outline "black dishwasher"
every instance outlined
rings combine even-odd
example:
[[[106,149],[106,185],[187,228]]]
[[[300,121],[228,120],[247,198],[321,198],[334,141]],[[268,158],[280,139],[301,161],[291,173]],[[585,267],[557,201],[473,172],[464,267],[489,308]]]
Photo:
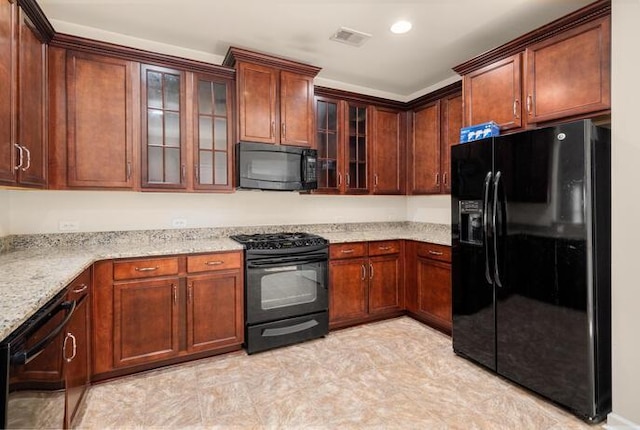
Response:
[[[72,359],[76,349],[75,340],[64,331],[78,304],[86,298],[86,294],[77,300],[67,301],[67,289],[57,295],[0,343],[0,428],[63,428],[65,409],[65,389],[64,371],[65,359]]]

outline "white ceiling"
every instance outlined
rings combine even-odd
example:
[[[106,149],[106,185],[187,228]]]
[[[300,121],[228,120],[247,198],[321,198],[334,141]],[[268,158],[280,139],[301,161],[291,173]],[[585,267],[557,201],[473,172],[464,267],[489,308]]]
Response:
[[[337,88],[352,86],[371,89],[395,99],[405,101],[422,93],[427,89],[456,79],[452,67],[581,7],[592,0],[258,0],[37,0],[57,31],[87,36],[87,29],[98,30],[94,36],[103,40],[122,43],[127,37],[141,39],[196,51],[218,58],[223,57],[229,46],[243,47],[305,62],[323,68],[319,76],[322,82],[335,83]],[[372,38],[361,47],[354,47],[328,40],[330,36],[341,26],[372,34]],[[398,18],[413,22],[413,30],[406,35],[393,35],[388,29]]]

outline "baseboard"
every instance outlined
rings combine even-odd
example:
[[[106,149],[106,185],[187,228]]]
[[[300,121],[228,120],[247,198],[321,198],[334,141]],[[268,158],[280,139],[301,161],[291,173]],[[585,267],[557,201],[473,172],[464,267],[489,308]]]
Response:
[[[640,424],[637,424],[621,416],[614,413],[610,413],[607,417],[607,422],[604,427],[609,430],[628,430],[633,429],[637,430],[640,429]]]

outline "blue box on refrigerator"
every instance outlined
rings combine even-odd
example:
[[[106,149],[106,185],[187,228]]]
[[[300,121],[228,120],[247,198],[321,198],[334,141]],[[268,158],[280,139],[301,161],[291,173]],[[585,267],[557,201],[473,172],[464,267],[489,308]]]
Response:
[[[460,143],[464,143],[472,141],[489,137],[498,136],[500,131],[499,126],[493,121],[483,123],[461,128],[460,133]]]

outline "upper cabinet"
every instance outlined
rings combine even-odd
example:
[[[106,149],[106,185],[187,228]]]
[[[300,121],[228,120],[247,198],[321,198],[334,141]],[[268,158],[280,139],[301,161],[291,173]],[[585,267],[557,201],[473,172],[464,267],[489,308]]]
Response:
[[[238,140],[278,144],[284,144],[311,147],[315,148],[314,105],[314,90],[313,79],[321,69],[300,63],[232,47],[228,52],[223,64],[226,66],[235,67],[237,72]]]
[[[0,163],[0,184],[44,188],[47,182],[46,115],[46,35],[37,28],[24,11],[16,2],[2,1],[0,5]]]
[[[458,82],[429,95],[424,101],[418,102],[411,112],[410,133],[410,143],[408,152],[407,175],[408,193],[413,195],[426,194],[450,194],[451,175],[450,168],[450,147],[458,143],[462,121],[462,96],[460,90],[460,83]]]
[[[463,125],[471,125],[494,120],[504,130],[534,127],[553,121],[610,114],[611,22],[610,13],[611,5],[609,0],[603,0],[590,5],[458,66],[453,69],[463,76],[464,110]]]
[[[404,179],[405,167],[406,113],[400,110],[376,107],[373,111],[373,130],[371,166],[373,181],[372,190],[373,194],[404,194],[405,177]]]

